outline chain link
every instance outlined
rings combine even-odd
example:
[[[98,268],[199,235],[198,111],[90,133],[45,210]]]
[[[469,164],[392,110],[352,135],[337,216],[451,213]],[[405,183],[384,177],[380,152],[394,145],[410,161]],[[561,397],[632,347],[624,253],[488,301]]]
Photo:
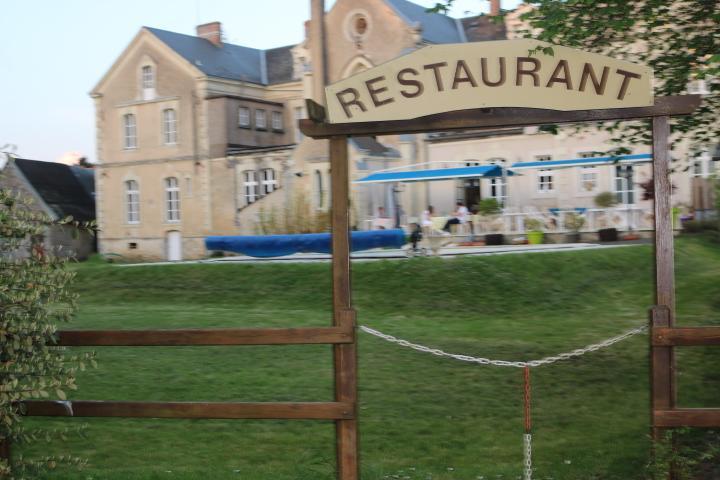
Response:
[[[528,433],[523,435],[524,455],[524,460],[523,464],[524,470],[524,480],[532,480],[532,435]]]
[[[518,368],[533,367],[552,364],[562,360],[566,360],[605,348],[635,335],[647,331],[648,326],[643,326],[635,328],[615,337],[610,338],[599,343],[593,344],[568,352],[566,352],[536,360],[524,361],[515,361],[497,360],[488,358],[449,353],[442,350],[413,343],[381,332],[362,325],[359,327],[362,331],[392,343],[418,351],[444,357],[466,362],[504,367],[514,367]]]

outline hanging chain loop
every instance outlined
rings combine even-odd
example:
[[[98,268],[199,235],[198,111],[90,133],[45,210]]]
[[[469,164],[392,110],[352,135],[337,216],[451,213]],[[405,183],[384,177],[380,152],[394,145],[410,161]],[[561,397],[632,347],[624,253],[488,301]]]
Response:
[[[589,345],[581,348],[536,360],[524,361],[513,361],[499,360],[481,357],[477,357],[460,354],[449,353],[439,349],[413,343],[381,332],[363,325],[358,328],[369,334],[398,345],[422,352],[466,362],[475,363],[482,365],[491,365],[495,366],[523,368],[528,367],[537,367],[543,365],[548,365],[562,360],[566,360],[584,355],[607,347],[633,336],[647,331],[647,326],[641,326],[630,330],[620,335],[605,340],[599,343]]]

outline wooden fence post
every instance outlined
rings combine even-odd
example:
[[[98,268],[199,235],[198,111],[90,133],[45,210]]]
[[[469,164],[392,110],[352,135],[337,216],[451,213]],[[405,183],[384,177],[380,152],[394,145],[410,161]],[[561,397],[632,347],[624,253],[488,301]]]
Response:
[[[673,327],[675,322],[674,250],[673,228],[670,202],[672,190],[670,179],[669,116],[658,116],[652,118],[653,152],[654,212],[655,234],[654,244],[655,268],[655,306],[651,311],[651,396],[652,436],[654,441],[661,441],[664,429],[655,426],[655,410],[670,410],[675,408],[677,395],[675,378],[676,364],[674,347],[657,347],[652,345],[652,329],[658,327]],[[676,478],[674,470],[670,465],[668,480]]]
[[[352,328],[354,342],[346,344],[337,344],[333,346],[334,361],[335,397],[336,402],[350,402],[353,406],[353,419],[336,420],[336,434],[337,476],[339,480],[355,480],[359,479],[357,383],[357,356],[355,315],[351,301],[350,266],[349,181],[349,171],[347,137],[339,136],[330,138],[331,187],[332,195],[332,267],[333,289],[333,322],[336,327]]]

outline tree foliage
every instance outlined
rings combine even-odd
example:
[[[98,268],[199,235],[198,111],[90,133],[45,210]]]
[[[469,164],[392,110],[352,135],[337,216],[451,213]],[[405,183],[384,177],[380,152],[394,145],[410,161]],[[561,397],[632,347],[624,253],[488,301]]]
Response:
[[[698,155],[720,137],[720,70],[720,0],[604,0],[537,0],[526,2],[533,7],[520,17],[530,26],[524,36],[647,65],[654,70],[656,96],[676,95],[686,93],[689,82],[704,80],[707,91],[699,109],[692,115],[672,119],[675,139],[688,140],[692,154]],[[617,145],[650,144],[651,138],[648,122],[614,122],[600,126],[611,132]],[[454,0],[445,0],[436,4],[435,11],[447,12]]]
[[[76,389],[75,376],[78,369],[84,369],[86,364],[95,365],[92,354],[72,355],[55,344],[56,324],[70,321],[77,304],[77,295],[69,289],[74,274],[65,268],[65,261],[46,252],[42,244],[35,241],[52,225],[73,223],[79,228],[92,228],[92,225],[78,225],[69,218],[57,223],[32,209],[30,201],[11,191],[0,189],[0,444],[6,456],[9,445],[15,450],[15,446],[43,439],[50,440],[63,438],[67,431],[49,431],[24,428],[21,401],[33,399],[55,398],[61,401],[66,400],[66,391]],[[82,460],[69,456],[36,458],[30,459],[15,453],[11,459],[0,458],[0,477],[14,479],[36,478],[38,472],[54,468],[62,463],[81,464]]]

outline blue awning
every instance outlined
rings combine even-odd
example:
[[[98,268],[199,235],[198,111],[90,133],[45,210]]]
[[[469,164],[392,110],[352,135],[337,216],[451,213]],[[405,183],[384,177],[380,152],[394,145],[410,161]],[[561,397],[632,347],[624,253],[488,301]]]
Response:
[[[502,167],[495,165],[488,165],[484,166],[456,167],[451,168],[412,170],[401,171],[401,170],[378,172],[374,173],[353,182],[358,184],[367,183],[413,182],[422,181],[430,181],[445,180],[461,178],[476,178],[487,177],[494,178],[503,176]],[[512,172],[506,171],[506,175],[512,175]]]
[[[596,157],[562,160],[539,161],[527,162],[517,162],[510,167],[515,170],[530,169],[535,169],[539,168],[544,169],[573,167],[580,166],[592,166],[607,165],[617,163],[622,164],[635,163],[652,162],[652,154],[635,154],[633,155],[625,155],[600,157]]]

